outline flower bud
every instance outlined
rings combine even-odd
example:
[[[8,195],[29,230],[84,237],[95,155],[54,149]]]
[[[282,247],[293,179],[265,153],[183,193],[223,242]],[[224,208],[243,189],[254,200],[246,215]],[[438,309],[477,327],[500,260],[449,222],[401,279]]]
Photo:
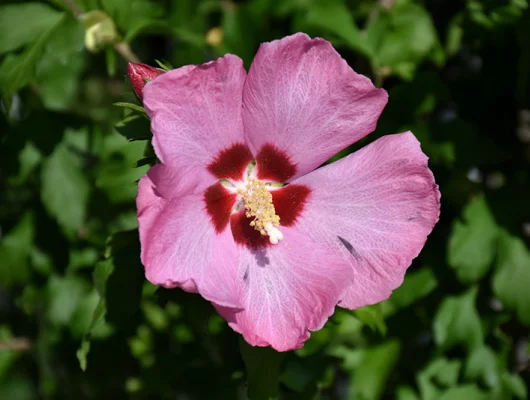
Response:
[[[85,29],[85,46],[88,51],[96,53],[106,46],[113,43],[117,40],[118,34],[116,27],[112,19],[105,13],[99,10],[96,10],[83,14],[79,17]]]
[[[128,76],[132,87],[135,93],[140,100],[142,100],[142,91],[146,83],[160,75],[164,73],[165,71],[143,64],[134,63],[128,62]]]

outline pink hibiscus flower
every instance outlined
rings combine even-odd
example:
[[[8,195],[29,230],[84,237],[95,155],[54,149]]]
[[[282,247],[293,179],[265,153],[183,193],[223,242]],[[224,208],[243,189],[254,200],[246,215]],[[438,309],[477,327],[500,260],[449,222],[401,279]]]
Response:
[[[140,180],[137,201],[142,259],[149,282],[168,288],[179,287],[189,292],[196,292],[211,302],[234,330],[242,334],[248,343],[284,351],[301,347],[311,331],[321,329],[336,306],[354,309],[385,300],[402,282],[407,268],[420,251],[438,218],[440,194],[419,143],[410,132],[387,136],[332,164],[318,167],[339,151],[373,131],[387,99],[385,90],[375,88],[369,79],[354,72],[327,41],[299,33],[280,40],[262,44],[247,75],[240,58],[230,54],[206,64],[185,66],[156,77],[143,88],[143,101],[152,122],[153,145],[160,162]]]

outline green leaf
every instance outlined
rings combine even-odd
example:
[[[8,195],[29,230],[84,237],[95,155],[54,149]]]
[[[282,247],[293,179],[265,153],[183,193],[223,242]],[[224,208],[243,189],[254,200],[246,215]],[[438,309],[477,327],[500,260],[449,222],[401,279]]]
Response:
[[[72,237],[81,227],[85,222],[90,191],[90,185],[85,174],[80,164],[79,156],[74,154],[64,140],[56,148],[49,158],[44,162],[41,174],[42,187],[41,188],[41,199],[48,213],[57,220],[59,224],[68,235]]]
[[[382,311],[381,304],[377,304],[365,307],[353,311],[356,317],[361,320],[364,324],[368,325],[373,331],[378,330],[382,335],[386,334],[387,330]]]
[[[528,8],[528,4],[526,0],[492,0],[488,1],[474,0],[467,0],[467,8],[472,20],[476,23],[487,28],[495,28],[514,23],[523,15],[524,11]]]
[[[385,67],[390,69],[389,73],[398,75],[405,79],[411,79],[418,64],[429,56],[438,40],[435,28],[430,15],[422,6],[413,3],[399,2],[388,11],[382,10],[377,18],[370,22],[367,28],[367,42],[373,55],[372,62],[376,70]]]
[[[433,325],[435,341],[441,347],[446,350],[454,347],[458,345],[463,345],[470,352],[480,347],[484,340],[480,318],[475,307],[475,301],[477,293],[477,288],[472,288],[465,293],[459,296],[450,296],[444,299],[437,312],[434,319]]]
[[[438,285],[436,277],[430,268],[423,268],[417,271],[408,272],[402,285],[394,291],[389,299],[381,304],[384,316],[388,316],[394,314],[397,310],[408,307],[416,301],[430,294]]]
[[[521,239],[512,236],[505,232],[501,233],[499,243],[499,252],[495,271],[492,282],[493,291],[506,308],[515,311],[519,320],[530,327],[530,252]]]
[[[139,113],[147,118],[147,114],[144,108],[143,107],[136,104],[124,102],[118,102],[113,104],[116,106],[130,109]]]
[[[27,3],[23,4],[11,4],[0,6],[0,54],[15,50],[20,47],[35,41],[42,35],[52,27],[61,19],[62,13],[55,10],[45,4],[37,3]]]
[[[475,384],[470,384],[452,388],[443,393],[443,395],[439,397],[439,400],[487,400],[491,397],[486,393],[480,390]]]
[[[449,360],[445,358],[438,358],[429,363],[416,377],[422,400],[437,400],[442,392],[442,388],[452,387],[456,385],[461,367],[461,362],[458,360]]]
[[[28,260],[34,237],[34,220],[32,212],[26,212],[18,224],[9,231],[1,238],[0,245],[0,282],[2,286],[9,287],[15,284],[25,282],[29,275],[29,264]]]
[[[11,350],[3,347],[0,351],[0,381],[2,381],[4,377],[13,364],[22,354],[21,352],[15,349]],[[13,335],[9,327],[5,325],[0,325],[0,342],[4,343],[5,342],[13,339]]]
[[[465,367],[465,377],[473,381],[479,379],[490,388],[494,388],[500,386],[501,372],[500,367],[496,355],[491,348],[485,346],[476,349],[470,354]]]
[[[524,381],[521,376],[517,375],[510,374],[506,372],[502,375],[502,379],[503,387],[506,391],[509,396],[511,395],[516,397],[518,399],[522,400],[527,399],[527,389]]]
[[[400,348],[400,343],[396,340],[392,340],[371,348],[363,349],[358,368],[355,369],[351,380],[350,393],[351,398],[358,398],[368,400],[373,400],[380,399],[384,391],[387,382],[399,358]]]
[[[86,338],[84,339],[83,339],[80,346],[76,352],[76,356],[80,365],[81,371],[85,371],[87,367],[87,357],[90,350],[90,341]]]
[[[90,347],[88,343],[94,335],[96,329],[102,330],[102,337],[106,334],[104,322],[108,323],[112,326],[124,327],[130,323],[131,316],[139,310],[142,293],[142,286],[144,282],[144,269],[140,260],[140,246],[137,230],[115,233],[108,239],[108,247],[106,253],[110,257],[98,263],[95,268],[93,274],[94,284],[99,294],[99,302],[92,314],[92,318],[77,354],[82,369],[86,368],[86,360]]]
[[[126,117],[116,125],[115,124],[115,129],[123,136],[130,141],[143,140],[149,140],[152,136],[150,129],[150,121],[138,114],[133,114]]]
[[[448,251],[448,262],[451,267],[455,269],[459,280],[464,283],[470,283],[475,282],[482,278],[488,271],[494,259],[496,248],[495,244],[498,236],[498,228],[483,196],[478,196],[471,201],[466,207],[463,212],[463,216],[464,222],[457,221],[453,226],[453,230],[449,240]]]
[[[6,98],[10,98],[20,89],[34,80],[35,74],[36,66],[41,56],[48,39],[62,19],[61,17],[56,23],[43,33],[39,37],[36,41],[23,52],[16,55],[10,54],[5,58],[0,66],[0,88]]]
[[[150,168],[146,165],[135,168],[136,164],[139,159],[143,158],[145,150],[145,143],[138,141],[128,142],[122,137],[116,134],[113,134],[105,136],[102,143],[104,148],[101,151],[101,161],[96,171],[96,186],[105,192],[109,198],[114,203],[132,203],[137,194],[137,182],[147,171]],[[138,126],[142,126],[141,122],[137,120]],[[131,127],[130,134],[136,130]],[[139,117],[147,122],[145,118]]]
[[[240,336],[239,341],[241,354],[246,367],[247,374],[248,392],[249,400],[270,400],[279,398],[279,388],[280,366],[285,353],[280,353],[269,347],[255,347],[250,345]]]
[[[70,322],[78,305],[89,291],[89,287],[85,280],[75,276],[68,276],[62,277],[56,276],[52,276],[48,282],[47,294],[49,301],[47,309],[47,315],[50,322],[56,325],[63,326],[67,326]]]
[[[37,65],[36,72],[36,79],[39,86],[39,92],[46,107],[53,110],[63,110],[68,108],[72,103],[78,87],[78,80],[84,66],[84,33],[80,24],[74,18],[65,18],[58,25],[46,43],[42,56]]]
[[[318,1],[309,8],[306,16],[306,20],[309,25],[315,26],[330,32],[340,38],[351,48],[358,51],[367,56],[371,56],[372,50],[367,44],[356,25],[351,12],[343,1],[338,0],[332,1]]]

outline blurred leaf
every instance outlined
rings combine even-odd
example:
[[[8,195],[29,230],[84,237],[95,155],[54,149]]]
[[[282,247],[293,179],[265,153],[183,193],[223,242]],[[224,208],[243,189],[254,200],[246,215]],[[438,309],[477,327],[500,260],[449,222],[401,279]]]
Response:
[[[446,350],[458,345],[462,345],[470,352],[480,347],[484,341],[480,318],[475,307],[475,303],[477,292],[477,288],[471,288],[464,294],[457,296],[450,296],[445,298],[439,308],[434,319],[433,325],[435,341],[441,347]]]
[[[91,321],[77,353],[78,360],[82,369],[86,369],[88,353],[90,349],[90,340],[95,330],[103,326],[104,321],[118,327],[125,327],[130,321],[131,316],[139,310],[142,291],[142,285],[144,281],[144,271],[139,256],[140,252],[137,231],[121,232],[114,235],[109,239],[107,253],[110,257],[98,263],[93,273],[94,284],[99,294],[99,302],[92,315]]]
[[[37,3],[26,3],[24,4],[9,4],[0,6],[0,54],[15,50],[20,47],[35,41],[57,23],[61,19],[62,13],[55,10],[45,4]]]
[[[48,39],[58,25],[62,21],[61,17],[57,22],[46,31],[39,36],[38,40],[28,47],[21,53],[16,55],[10,54],[5,58],[0,66],[0,88],[6,98],[10,98],[19,90],[34,80],[35,74],[36,66],[41,56]]]
[[[331,1],[317,1],[308,9],[306,17],[307,24],[318,27],[332,33],[344,41],[351,48],[358,51],[367,56],[372,56],[372,49],[367,45],[366,41],[362,36],[352,16],[351,12],[342,0],[335,0]]]
[[[248,14],[247,10],[243,5],[233,4],[229,4],[225,9],[222,17],[221,26],[223,33],[223,39],[222,43],[225,47],[226,51],[236,54],[242,58],[248,66],[254,56],[255,50],[254,36],[248,34],[256,29],[255,23]]]
[[[28,378],[19,376],[15,376],[2,382],[0,386],[0,398],[4,399],[15,400],[27,400],[40,399],[36,392],[33,386],[32,381]]]
[[[49,319],[54,325],[65,326],[69,324],[79,304],[89,291],[89,287],[85,280],[75,276],[66,276],[62,277],[54,275],[48,281],[47,295],[49,300],[49,304],[47,310],[47,315]]]
[[[449,360],[445,358],[438,358],[429,363],[417,376],[417,380],[421,395],[421,400],[438,400],[443,388],[452,387],[456,385],[461,367],[461,362],[458,360]]]
[[[115,126],[116,130],[129,141],[142,140],[149,140],[152,136],[150,129],[150,121],[138,114],[133,114],[126,117]]]
[[[445,48],[446,52],[448,56],[455,56],[460,49],[462,45],[462,41],[464,33],[464,30],[462,26],[462,14],[459,14],[453,17],[449,23],[447,31],[447,38]]]
[[[359,367],[354,370],[351,382],[350,391],[350,396],[366,400],[373,400],[380,399],[383,395],[386,384],[399,358],[400,348],[400,343],[396,340],[391,340],[374,347],[363,349],[359,363]]]
[[[21,184],[27,181],[27,180],[31,174],[36,168],[42,160],[42,155],[40,151],[30,142],[26,142],[23,150],[18,153],[18,159],[20,167],[19,172],[17,176],[12,178],[12,182],[16,184]]]
[[[396,395],[396,399],[399,400],[419,400],[419,398],[415,391],[411,388],[407,386],[401,386],[397,388]]]
[[[382,311],[381,305],[380,303],[354,310],[353,312],[357,318],[367,325],[373,330],[378,330],[382,335],[386,334],[387,330]]]
[[[417,271],[408,272],[405,276],[403,284],[394,291],[389,299],[381,304],[384,316],[388,316],[395,313],[399,309],[408,307],[416,301],[426,296],[434,290],[438,285],[437,279],[430,268],[423,268]]]
[[[72,237],[81,227],[85,221],[90,191],[90,185],[82,169],[79,158],[69,147],[65,140],[59,144],[51,155],[43,164],[41,176],[42,183],[41,196],[44,205],[49,214],[55,218],[59,224],[68,235]]]
[[[132,31],[137,31],[139,26],[146,24],[150,24],[159,17],[162,16],[163,10],[161,6],[155,2],[144,0],[101,0],[101,4],[103,8],[116,23],[123,33],[128,34]]]
[[[278,399],[280,369],[280,365],[284,357],[285,353],[280,353],[269,347],[256,347],[249,345],[240,335],[239,342],[241,355],[245,364],[247,373],[248,393],[249,400],[261,400]]]
[[[448,264],[455,269],[459,280],[465,283],[469,283],[476,282],[487,273],[493,261],[496,250],[495,244],[498,236],[498,229],[494,219],[483,196],[477,196],[466,207],[463,212],[463,216],[464,222],[456,221],[453,226],[453,230],[449,241],[448,254]]]
[[[32,212],[26,212],[18,224],[5,234],[0,240],[0,283],[2,286],[9,287],[15,284],[25,282],[29,274],[29,264],[28,260],[30,251],[33,244],[34,236],[34,218]]]
[[[76,356],[80,365],[81,371],[85,371],[87,367],[87,356],[90,350],[90,341],[86,338],[82,340],[81,344],[76,353]]]
[[[148,164],[135,169],[137,161],[143,157],[146,144],[140,141],[128,142],[122,137],[114,133],[104,137],[103,142],[103,147],[100,154],[102,159],[96,171],[96,185],[99,189],[103,190],[113,203],[125,203],[134,201],[137,193],[137,182],[149,169]],[[140,133],[133,128],[135,124],[139,130],[144,125],[137,120],[128,132],[129,134]]]
[[[295,360],[289,362],[285,367],[280,379],[282,383],[290,389],[299,392],[303,392],[304,390],[313,379],[315,376],[314,370],[308,367],[307,364],[303,364]]]
[[[523,15],[523,13],[528,7],[528,2],[525,0],[491,0],[487,1],[481,0],[467,0],[466,5],[472,20],[478,24],[488,28],[493,28],[502,27],[503,25],[512,24]]]
[[[13,364],[22,354],[19,350],[13,349],[2,348],[0,351],[0,383]],[[12,339],[13,335],[9,327],[5,325],[0,325],[0,343],[4,343]]]
[[[519,320],[530,327],[530,252],[521,239],[512,236],[505,232],[500,235],[499,246],[499,251],[496,269],[492,280],[493,291],[506,308],[510,309],[515,311]]]
[[[527,388],[524,381],[522,377],[518,375],[513,375],[505,372],[502,376],[502,380],[503,386],[506,390],[508,396],[513,396],[518,399],[522,400],[527,399]]]
[[[367,40],[373,54],[372,62],[376,69],[384,67],[390,68],[390,73],[398,75],[405,79],[411,79],[418,64],[426,58],[437,42],[437,35],[430,14],[420,5],[407,2],[397,2],[389,11],[381,10],[379,16],[371,21],[367,28]]]
[[[441,400],[487,400],[490,398],[487,393],[481,391],[476,385],[470,384],[458,387],[452,388],[443,393],[444,394],[438,398]]]
[[[494,388],[500,386],[500,377],[501,371],[499,367],[496,355],[491,348],[485,346],[476,349],[470,354],[467,360],[465,368],[465,377],[472,380],[477,380],[479,379],[490,388]]]
[[[83,39],[84,35],[83,30],[78,21],[72,18],[65,18],[56,28],[46,44],[41,58],[37,65],[36,76],[42,98],[44,103],[49,109],[56,110],[60,110],[67,109],[71,104],[77,89],[79,77],[82,71],[84,64],[84,43]]]

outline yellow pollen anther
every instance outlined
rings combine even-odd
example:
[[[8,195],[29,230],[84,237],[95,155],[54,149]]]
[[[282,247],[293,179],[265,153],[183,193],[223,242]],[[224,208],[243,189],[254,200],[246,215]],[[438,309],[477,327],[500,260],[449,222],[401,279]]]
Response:
[[[244,206],[246,210],[245,215],[249,218],[254,218],[249,224],[263,235],[267,235],[271,236],[271,242],[276,243],[284,236],[274,227],[279,226],[280,217],[276,214],[272,199],[272,195],[267,189],[265,183],[255,178],[250,177],[245,189],[241,188],[237,190],[244,200]]]

